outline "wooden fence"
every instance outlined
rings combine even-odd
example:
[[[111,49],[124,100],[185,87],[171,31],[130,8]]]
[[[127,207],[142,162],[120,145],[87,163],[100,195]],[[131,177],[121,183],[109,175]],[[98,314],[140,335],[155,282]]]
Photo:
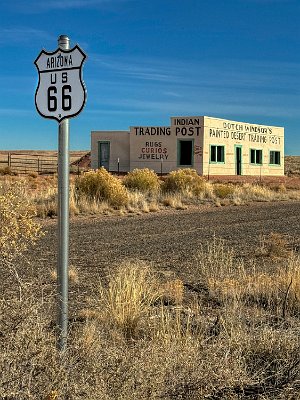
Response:
[[[52,174],[57,173],[58,169],[58,164],[57,157],[53,156],[41,155],[31,155],[19,153],[9,153],[6,155],[1,157],[0,162],[0,170],[7,168],[13,173],[20,174],[28,174],[32,173],[43,174]],[[77,165],[72,164],[70,167],[71,172],[80,174],[79,173],[84,170],[87,170],[87,168],[82,168]]]

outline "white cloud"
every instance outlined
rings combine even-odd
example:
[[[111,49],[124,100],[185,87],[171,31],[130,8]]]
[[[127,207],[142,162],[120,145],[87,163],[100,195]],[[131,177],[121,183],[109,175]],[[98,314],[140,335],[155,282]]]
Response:
[[[200,62],[186,61],[156,59],[132,57],[127,59],[114,56],[110,56],[94,54],[89,54],[89,62],[97,69],[97,73],[106,74],[112,80],[111,84],[118,83],[122,79],[125,85],[129,83],[137,85],[141,82],[149,85],[155,83],[162,85],[164,92],[182,93],[176,88],[189,87],[190,90],[197,89],[207,89],[208,87],[223,88],[227,88],[239,90],[246,90],[265,91],[274,90],[278,91],[283,90],[292,92],[295,88],[295,82],[299,82],[300,68],[299,63],[269,62],[250,60],[226,59]],[[107,82],[107,76],[105,76],[104,83]],[[170,83],[174,86],[166,88]]]
[[[162,93],[164,95],[169,97],[178,98],[182,97],[182,95],[178,93],[170,91],[166,91]]]
[[[55,10],[81,9],[86,8],[97,8],[104,5],[113,5],[122,2],[132,0],[49,0],[45,1],[37,0],[31,0],[25,3],[23,0],[18,0],[14,2],[14,9],[21,12],[28,13],[42,13]]]
[[[32,115],[32,110],[27,109],[9,108],[0,108],[0,116],[3,117],[9,117],[14,118],[27,116]]]
[[[254,3],[265,4],[280,3],[284,4],[291,3],[292,3],[296,0],[247,0],[245,1],[252,3],[250,2]],[[243,0],[244,3],[245,0]]]
[[[157,62],[157,60],[135,58],[127,59],[115,57],[106,56],[94,54],[90,54],[89,57],[91,61],[95,63],[96,66],[120,75],[135,79],[158,81],[174,81],[176,77],[170,70],[170,69],[165,66],[163,62]]]
[[[300,67],[297,63],[269,62],[254,60],[237,60],[231,59],[199,62],[140,58],[135,57],[123,58],[112,56],[103,56],[91,54],[90,59],[101,78],[93,79],[90,83],[91,97],[95,98],[95,104],[99,108],[105,109],[120,110],[158,114],[162,112],[167,115],[179,113],[196,114],[224,114],[233,113],[239,115],[248,115],[290,117],[297,115],[299,105],[299,92],[296,84],[299,80]],[[98,95],[100,88],[103,94],[104,102]]]
[[[51,35],[45,31],[31,28],[23,27],[19,28],[4,28],[0,29],[0,44],[23,43],[31,41],[42,40],[50,40],[52,41],[56,39]]]

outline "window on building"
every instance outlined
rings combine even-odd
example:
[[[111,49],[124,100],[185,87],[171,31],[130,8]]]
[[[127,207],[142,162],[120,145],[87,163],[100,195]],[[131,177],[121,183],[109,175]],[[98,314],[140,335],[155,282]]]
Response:
[[[269,163],[275,165],[280,165],[280,151],[270,151],[270,159]]]
[[[210,150],[210,162],[223,163],[224,163],[224,146],[211,145]]]
[[[255,164],[262,165],[262,150],[254,149],[250,149],[250,162],[251,164]]]

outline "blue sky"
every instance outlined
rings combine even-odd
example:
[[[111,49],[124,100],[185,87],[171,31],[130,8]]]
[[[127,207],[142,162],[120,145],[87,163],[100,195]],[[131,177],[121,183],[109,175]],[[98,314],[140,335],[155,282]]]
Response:
[[[80,115],[70,121],[70,143],[73,150],[90,149],[90,130],[126,130],[132,125],[169,125],[171,116],[184,115],[205,115],[247,122],[281,126],[285,127],[286,154],[300,155],[300,0],[102,0],[0,0],[1,9],[0,18],[0,95],[0,149],[57,149],[57,137],[58,125],[56,121],[42,118],[35,109],[34,96],[38,80],[37,71],[33,63],[41,50],[54,51],[57,47],[58,35],[65,34],[70,37],[72,46],[78,43],[88,56],[82,72],[89,96],[86,106]]]

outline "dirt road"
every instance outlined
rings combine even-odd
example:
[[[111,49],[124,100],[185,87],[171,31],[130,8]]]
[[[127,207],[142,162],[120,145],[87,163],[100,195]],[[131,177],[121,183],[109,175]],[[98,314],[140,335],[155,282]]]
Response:
[[[181,273],[201,243],[205,243],[214,236],[225,239],[226,243],[237,250],[238,255],[247,257],[254,253],[260,242],[260,235],[267,235],[271,232],[277,232],[298,238],[300,234],[300,202],[277,202],[275,203],[260,203],[244,206],[230,206],[177,211],[173,211],[118,217],[114,216],[102,217],[77,218],[71,221],[70,230],[70,264],[78,268],[81,280],[89,281],[109,273],[111,265],[128,258],[152,261],[157,268],[168,269]],[[47,233],[31,255],[37,268],[48,269],[55,269],[57,241],[56,230],[56,221],[46,225]]]

